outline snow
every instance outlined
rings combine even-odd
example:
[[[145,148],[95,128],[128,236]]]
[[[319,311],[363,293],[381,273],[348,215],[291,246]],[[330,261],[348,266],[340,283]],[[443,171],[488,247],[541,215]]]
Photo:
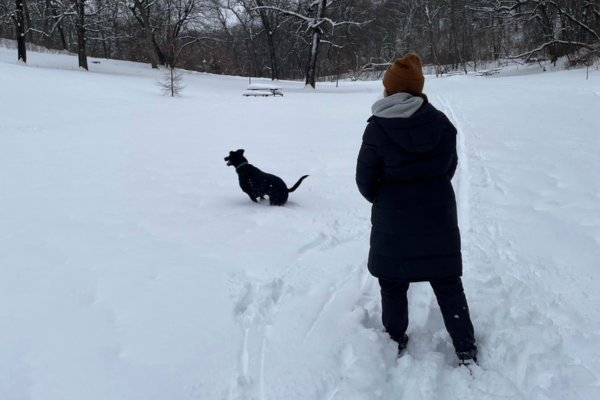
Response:
[[[263,90],[251,89],[253,90],[248,90],[243,92],[242,95],[245,96],[257,96],[261,97],[274,96],[278,94],[282,96],[282,93],[278,90],[268,91],[270,90]]]
[[[381,82],[319,83],[316,91],[306,92],[301,82],[279,82],[287,96],[250,101],[239,94],[247,86],[247,79],[185,72],[183,98],[162,97],[154,84],[162,73],[142,64],[104,60],[79,74],[75,56],[28,52],[28,66],[16,65],[16,51],[0,48],[0,375],[0,398],[41,400],[226,399],[469,399],[594,400],[600,398],[600,295],[597,287],[600,277],[600,118],[600,72],[580,70],[520,75],[517,70],[488,79],[469,75],[426,79],[426,90],[432,103],[447,113],[459,130],[460,165],[455,180],[464,246],[466,291],[480,349],[480,367],[459,368],[435,299],[426,282],[410,286],[410,342],[405,356],[396,361],[394,345],[381,328],[378,283],[365,271],[369,232],[369,206],[358,193],[354,183],[355,160],[370,107],[381,93]],[[293,184],[301,175],[310,174],[284,208],[252,203],[239,188],[235,171],[222,160],[229,151],[244,148],[250,163]]]
[[[279,85],[270,84],[266,83],[254,83],[256,84],[251,84],[247,86],[247,90],[279,90],[283,88]]]

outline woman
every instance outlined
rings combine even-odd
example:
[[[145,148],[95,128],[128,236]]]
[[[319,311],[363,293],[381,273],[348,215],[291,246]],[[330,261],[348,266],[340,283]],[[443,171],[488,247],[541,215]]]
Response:
[[[387,70],[383,79],[384,97],[372,106],[373,115],[368,121],[357,162],[356,181],[361,194],[372,204],[372,226],[368,266],[371,273],[378,278],[381,288],[383,325],[394,341],[398,342],[400,355],[407,346],[408,311],[407,292],[411,282],[429,281],[437,298],[446,327],[453,341],[456,353],[462,365],[476,362],[477,349],[467,303],[461,280],[462,262],[455,196],[451,183],[458,161],[456,149],[456,129],[444,114],[431,105],[423,93],[424,80],[420,58],[414,54],[407,54],[404,58],[398,59]]]

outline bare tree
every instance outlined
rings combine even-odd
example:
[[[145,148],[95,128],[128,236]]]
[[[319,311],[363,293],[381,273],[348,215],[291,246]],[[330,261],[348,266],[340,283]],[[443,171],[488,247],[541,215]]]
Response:
[[[153,40],[152,29],[150,19],[150,8],[153,4],[148,0],[133,0],[133,6],[129,8],[137,18],[136,10],[140,15],[145,37],[148,55],[153,69],[158,69],[157,56]]]
[[[589,36],[595,42],[600,42],[600,0],[585,0],[581,1],[567,0],[475,0],[471,6],[474,11],[481,14],[496,15],[501,21],[512,21],[519,27],[526,30],[525,34],[529,41],[537,44],[531,48],[516,54],[508,54],[512,59],[523,59],[527,62],[535,56],[541,53],[547,54],[549,60],[555,64],[559,57],[579,48],[590,48]],[[592,13],[596,15],[596,23],[594,28],[589,22],[588,16]],[[535,22],[535,29],[530,25]],[[540,32],[541,36],[536,33]]]
[[[169,95],[172,97],[177,97],[181,96],[181,93],[185,86],[182,84],[183,79],[183,75],[181,71],[174,70],[174,68],[169,68],[168,70],[158,82],[156,83],[159,87],[163,95]]]
[[[16,0],[16,6],[12,15],[15,24],[16,30],[17,43],[18,53],[18,60],[26,64],[27,58],[25,36],[25,20],[24,16],[25,0]]]
[[[269,76],[273,79],[300,79],[313,88],[317,81],[331,80],[342,71],[362,71],[361,79],[376,79],[392,61],[410,51],[419,54],[425,66],[440,74],[450,70],[486,67],[487,63],[550,61],[554,62],[566,55],[569,66],[584,66],[598,53],[600,45],[600,0],[225,0],[0,0],[0,37],[15,40],[18,59],[26,60],[25,42],[78,53],[79,65],[87,70],[87,56],[148,62],[154,67],[164,65],[220,74]]]
[[[271,80],[279,80],[278,68],[274,40],[274,36],[276,31],[279,27],[277,23],[274,19],[277,14],[270,10],[263,8],[266,4],[265,0],[255,0],[257,7],[267,40],[269,53],[269,58],[271,74]]]
[[[75,12],[75,23],[77,35],[77,50],[79,67],[85,69],[86,71],[89,70],[88,66],[86,48],[86,26],[85,22],[86,0],[72,0],[74,5],[73,9]]]
[[[334,0],[309,0],[306,6],[304,15],[301,12],[302,7],[298,7],[299,11],[270,6],[257,7],[256,9],[273,10],[285,15],[293,17],[301,21],[301,23],[307,27],[307,30],[310,34],[310,49],[306,72],[306,85],[315,88],[316,84],[317,68],[317,61],[322,37],[325,33],[325,26],[333,29],[339,26],[347,25],[351,25],[359,27],[371,21],[358,22],[354,21],[347,21],[337,22],[327,17],[327,9],[337,2]]]
[[[431,50],[431,55],[435,64],[437,77],[441,72],[441,63],[438,49],[440,22],[440,17],[444,10],[445,4],[438,0],[425,0],[422,4],[422,8],[425,18],[426,26],[426,30],[428,34],[430,50]]]

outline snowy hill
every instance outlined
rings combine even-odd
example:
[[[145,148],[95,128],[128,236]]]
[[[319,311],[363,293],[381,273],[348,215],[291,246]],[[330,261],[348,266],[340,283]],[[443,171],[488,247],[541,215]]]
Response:
[[[472,375],[458,364],[434,296],[427,284],[412,284],[410,291],[410,341],[407,355],[396,361],[393,342],[382,331],[377,281],[366,272],[370,209],[353,184],[356,157],[370,108],[381,92],[381,82],[319,84],[316,92],[306,92],[299,82],[282,82],[284,98],[242,98],[248,79],[185,73],[183,98],[162,97],[154,83],[161,73],[141,64],[98,59],[89,73],[77,70],[74,56],[29,53],[29,66],[15,65],[15,50],[0,49],[0,398],[4,400],[297,399],[339,400],[362,399],[468,399],[595,400],[600,398],[600,176],[600,73],[594,71],[587,82],[582,70],[521,76],[426,78],[426,94],[460,129],[460,166],[455,180],[466,261],[464,282],[480,349],[480,365]],[[290,186],[303,174],[311,175],[282,208],[252,203],[240,189],[235,172],[222,161],[229,151],[244,148],[249,161],[265,171],[277,174]]]

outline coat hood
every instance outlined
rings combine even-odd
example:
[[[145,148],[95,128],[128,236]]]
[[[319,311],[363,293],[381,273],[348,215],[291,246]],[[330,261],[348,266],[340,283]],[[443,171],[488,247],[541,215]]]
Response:
[[[375,114],[368,120],[380,126],[383,130],[396,144],[400,146],[406,151],[410,153],[422,153],[430,151],[437,146],[448,124],[446,123],[444,114],[439,111],[433,106],[425,100],[421,107],[408,118],[402,117],[385,118]]]
[[[391,95],[383,98],[375,102],[371,107],[373,115],[382,118],[410,118],[422,106],[425,101],[422,97],[403,92]]]

